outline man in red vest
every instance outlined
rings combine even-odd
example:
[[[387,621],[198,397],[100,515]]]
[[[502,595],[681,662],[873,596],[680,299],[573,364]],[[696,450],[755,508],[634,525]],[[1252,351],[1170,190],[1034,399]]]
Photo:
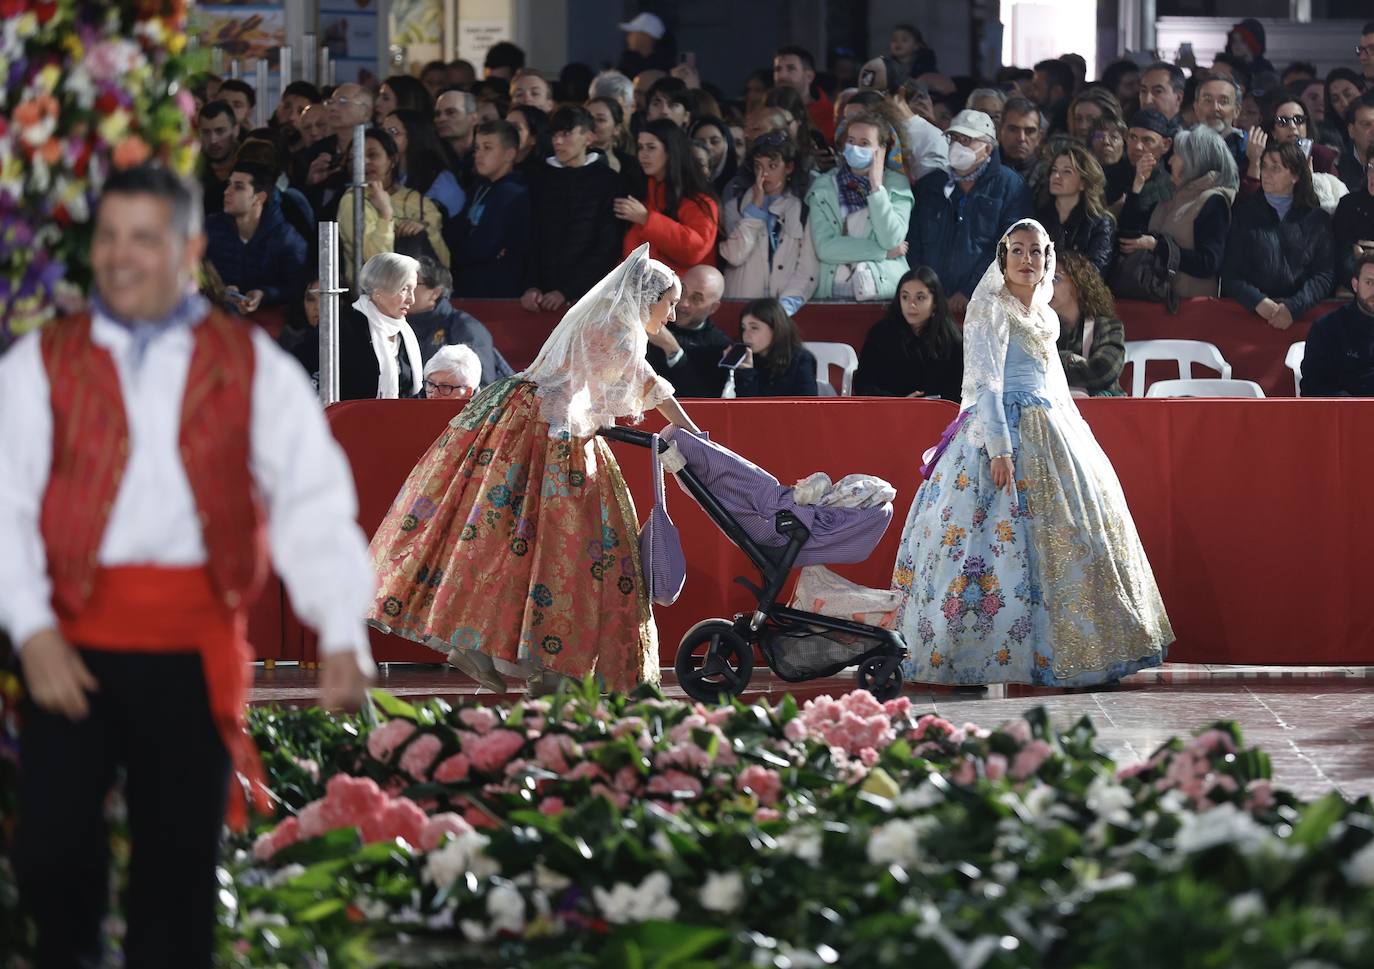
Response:
[[[216,899],[215,869],[227,806],[230,824],[243,825],[247,806],[268,807],[256,750],[244,729],[244,702],[250,677],[244,613],[264,577],[268,549],[298,614],[319,632],[322,652],[321,699],[328,706],[355,707],[374,669],[362,621],[374,587],[349,470],[301,370],[262,331],[212,310],[193,287],[205,244],[196,187],[159,168],[141,167],[112,175],[98,204],[92,248],[94,282],[91,311],[56,322],[16,343],[0,363],[0,622],[17,645],[28,697],[21,726],[20,815],[14,859],[23,902],[37,926],[39,967],[81,967],[102,965],[101,927],[108,897],[109,842],[103,806],[120,769],[124,774],[132,849],[125,947],[128,966],[185,968],[211,966]]]

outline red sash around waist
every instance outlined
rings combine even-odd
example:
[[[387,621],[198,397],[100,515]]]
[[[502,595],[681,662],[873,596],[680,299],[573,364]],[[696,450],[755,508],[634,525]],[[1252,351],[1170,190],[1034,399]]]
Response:
[[[272,808],[258,751],[246,728],[245,707],[252,654],[246,639],[246,616],[243,610],[229,610],[218,595],[207,568],[171,568],[135,566],[98,569],[91,594],[76,618],[59,620],[60,630],[69,643],[100,650],[136,653],[196,652],[202,660],[212,718],[230,756],[236,781],[230,793],[226,821],[238,832],[246,827],[248,806],[265,815]],[[177,724],[167,724],[167,730],[177,730]]]

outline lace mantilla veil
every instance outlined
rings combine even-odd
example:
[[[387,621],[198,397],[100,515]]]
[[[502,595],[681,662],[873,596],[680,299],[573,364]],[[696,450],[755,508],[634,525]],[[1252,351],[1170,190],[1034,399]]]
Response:
[[[1004,275],[996,257],[973,292],[965,317],[964,338],[965,369],[961,392],[961,410],[972,408],[981,389],[1002,395],[1008,343],[1014,337],[1028,354],[1040,362],[1045,375],[1045,395],[1054,409],[1065,418],[1065,428],[1093,439],[1074,402],[1056,348],[1060,325],[1057,315],[1050,307],[1056,264],[1055,249],[1041,223],[1029,218],[1014,224],[997,244],[999,250],[1008,245],[1011,234],[1028,229],[1038,233],[1045,252],[1045,273],[1034,293],[1028,308],[1006,289]],[[979,446],[987,442],[981,419],[970,430]]]
[[[613,424],[617,416],[637,419],[669,395],[646,361],[647,335],[644,324],[651,308],[673,284],[677,275],[664,264],[650,258],[647,242],[634,251],[628,258],[569,309],[522,377],[536,385],[541,417],[548,423],[550,436],[590,437],[601,427]]]

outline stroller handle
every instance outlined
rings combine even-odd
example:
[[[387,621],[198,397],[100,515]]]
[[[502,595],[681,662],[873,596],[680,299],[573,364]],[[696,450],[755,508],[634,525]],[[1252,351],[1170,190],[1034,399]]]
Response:
[[[647,448],[651,445],[653,438],[651,433],[627,427],[609,426],[598,429],[597,434],[610,440]],[[663,453],[669,446],[669,442],[659,437],[659,452]]]

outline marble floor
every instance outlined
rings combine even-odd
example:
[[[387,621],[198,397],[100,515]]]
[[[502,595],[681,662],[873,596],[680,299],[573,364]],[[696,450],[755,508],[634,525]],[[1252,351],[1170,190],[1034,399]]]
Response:
[[[1045,706],[1058,721],[1066,724],[1088,714],[1097,728],[1102,748],[1124,765],[1146,758],[1165,739],[1224,719],[1239,722],[1247,744],[1260,746],[1272,759],[1276,783],[1307,799],[1335,790],[1349,798],[1374,795],[1374,667],[1263,667],[1170,664],[1129,677],[1114,687],[1077,691],[997,686],[980,695],[961,694],[940,688],[912,685],[905,691],[916,703],[953,721],[997,725],[1036,705]],[[441,696],[451,700],[496,699],[451,668],[427,665],[383,664],[378,685],[399,696],[415,698]],[[296,704],[313,702],[318,671],[284,664],[268,669],[257,665],[250,702]],[[776,699],[789,692],[799,699],[851,690],[854,682],[851,677],[835,677],[791,685],[775,677],[766,669],[755,674],[745,699]],[[664,691],[669,696],[685,696],[666,669]]]

